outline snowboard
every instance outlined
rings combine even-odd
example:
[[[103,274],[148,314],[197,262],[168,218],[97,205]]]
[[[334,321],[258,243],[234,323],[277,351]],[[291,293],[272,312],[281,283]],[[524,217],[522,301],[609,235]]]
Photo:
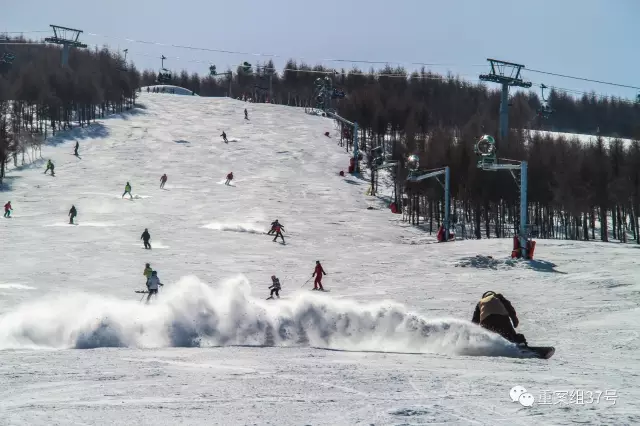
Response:
[[[555,352],[555,347],[542,347],[544,346],[537,347],[527,346],[523,346],[519,348],[522,353],[526,355],[533,355],[538,358],[545,359],[549,359]]]
[[[330,290],[324,289],[325,290],[316,289],[312,289],[309,291],[317,291],[326,292],[330,292]]]

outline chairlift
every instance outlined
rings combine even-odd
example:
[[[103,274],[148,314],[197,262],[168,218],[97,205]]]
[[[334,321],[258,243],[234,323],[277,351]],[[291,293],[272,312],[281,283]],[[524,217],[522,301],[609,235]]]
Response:
[[[541,97],[543,102],[541,107],[537,110],[537,115],[542,118],[547,120],[554,111],[553,108],[550,107],[548,103],[548,99],[544,97],[544,89],[549,88],[545,85],[541,83]]]

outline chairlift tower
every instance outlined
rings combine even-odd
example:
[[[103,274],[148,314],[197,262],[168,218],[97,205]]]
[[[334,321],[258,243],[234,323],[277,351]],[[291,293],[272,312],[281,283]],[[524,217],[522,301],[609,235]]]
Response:
[[[53,30],[54,36],[45,38],[45,42],[62,45],[62,67],[67,67],[68,63],[69,52],[72,47],[79,48],[87,48],[87,45],[78,41],[80,34],[84,31],[54,25],[50,25]]]
[[[409,171],[407,179],[408,182],[417,182],[431,178],[435,178],[444,189],[445,215],[443,223],[444,231],[444,240],[446,243],[449,239],[450,219],[450,168],[447,166],[429,171],[421,171],[419,168],[419,160],[417,155],[410,155],[407,162]],[[444,185],[439,178],[440,175],[444,175]]]
[[[490,74],[481,74],[479,80],[502,84],[500,112],[500,137],[503,142],[507,139],[509,129],[508,124],[509,90],[509,86],[528,88],[532,86],[532,82],[525,82],[521,77],[521,70],[526,66],[518,64],[492,59],[486,59],[489,61],[491,68]]]
[[[352,128],[353,142],[353,156],[355,167],[354,173],[359,170],[358,163],[359,156],[358,135],[358,126],[357,122],[352,122],[342,117],[336,113],[330,111],[326,111],[327,116],[331,117],[351,127]]]
[[[489,135],[484,135],[476,144],[474,148],[474,152],[481,157],[476,166],[485,171],[491,171],[508,170],[511,174],[520,190],[520,227],[518,236],[520,244],[521,254],[523,259],[528,259],[527,241],[528,237],[527,216],[527,161],[520,161],[501,159],[504,161],[511,161],[511,164],[507,163],[500,164],[498,161],[494,138]],[[520,173],[519,183],[515,173],[518,169]]]

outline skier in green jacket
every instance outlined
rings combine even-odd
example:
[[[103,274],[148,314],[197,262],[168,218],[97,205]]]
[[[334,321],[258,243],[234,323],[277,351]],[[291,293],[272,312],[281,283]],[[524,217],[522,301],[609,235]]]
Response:
[[[133,198],[131,192],[131,186],[129,182],[127,182],[125,188],[125,190],[122,196],[122,198],[128,193],[130,195],[130,199],[132,199]]]

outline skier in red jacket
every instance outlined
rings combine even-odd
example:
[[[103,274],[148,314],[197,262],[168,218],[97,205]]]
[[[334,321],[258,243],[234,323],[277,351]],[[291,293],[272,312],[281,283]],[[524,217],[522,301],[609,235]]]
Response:
[[[226,176],[226,180],[225,185],[230,185],[230,182],[234,179],[233,172],[231,172]]]
[[[12,208],[11,203],[9,200],[4,206],[4,216],[5,218],[9,218],[11,214]]]
[[[322,266],[319,261],[316,261],[316,264],[312,277],[314,276],[316,277],[314,281],[314,286],[313,290],[319,290],[323,291],[324,290],[321,282],[323,274],[326,275],[326,272],[324,271]]]

